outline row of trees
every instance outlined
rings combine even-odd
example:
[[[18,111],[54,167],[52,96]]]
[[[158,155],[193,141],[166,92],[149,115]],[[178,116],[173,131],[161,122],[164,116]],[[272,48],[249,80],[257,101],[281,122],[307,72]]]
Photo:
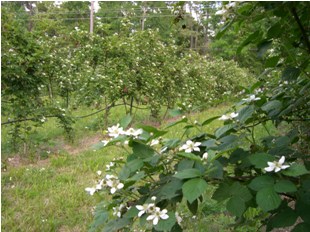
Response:
[[[23,122],[33,121],[35,126],[41,125],[50,117],[56,117],[67,132],[71,133],[73,118],[70,111],[82,104],[95,107],[100,111],[104,107],[107,115],[110,108],[117,104],[124,104],[127,113],[132,113],[133,106],[143,104],[150,108],[153,117],[158,118],[160,109],[165,106],[169,109],[173,108],[176,102],[182,102],[193,106],[210,105],[240,91],[240,85],[250,83],[252,78],[248,72],[239,68],[235,62],[209,56],[201,56],[194,51],[185,50],[187,45],[179,42],[175,35],[178,26],[169,21],[163,20],[171,29],[170,33],[162,33],[163,29],[151,29],[153,21],[144,24],[144,30],[138,29],[141,24],[131,17],[135,11],[125,6],[114,5],[125,9],[120,9],[127,17],[104,23],[98,20],[93,34],[88,33],[88,24],[84,23],[68,22],[64,19],[57,25],[59,18],[73,14],[78,19],[80,13],[86,12],[88,5],[84,2],[65,3],[59,8],[51,3],[45,2],[35,4],[30,2],[25,5],[18,3],[3,3],[2,14],[3,21],[2,28],[2,98],[3,116],[10,118],[2,124],[13,125],[11,132],[14,143],[18,143],[18,136],[22,136],[24,132],[29,132],[29,125]],[[155,7],[141,6],[143,8],[160,10],[164,14],[162,3]],[[164,8],[172,14],[166,4]],[[160,28],[161,20],[156,25]],[[25,11],[25,6],[29,11]]]

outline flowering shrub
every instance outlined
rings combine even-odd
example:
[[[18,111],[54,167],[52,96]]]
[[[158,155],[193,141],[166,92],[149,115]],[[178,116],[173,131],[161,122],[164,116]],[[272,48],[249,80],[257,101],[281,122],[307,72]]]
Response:
[[[249,36],[242,46],[254,41],[258,43],[258,55],[262,58],[274,41],[278,47],[278,57],[274,58],[266,57],[266,73],[260,77],[264,81],[258,82],[242,92],[247,95],[236,103],[228,113],[194,124],[201,127],[201,133],[193,137],[168,139],[161,137],[167,132],[148,126],[141,127],[142,133],[135,137],[121,134],[100,146],[120,145],[130,151],[125,160],[117,161],[120,169],[113,169],[124,186],[119,192],[115,192],[110,201],[103,201],[95,212],[95,220],[91,228],[104,227],[103,231],[128,230],[135,227],[155,231],[180,231],[184,229],[178,214],[184,201],[191,212],[196,215],[199,203],[205,201],[204,194],[208,188],[215,188],[212,199],[226,204],[226,209],[236,220],[235,226],[242,225],[254,220],[265,226],[267,231],[282,227],[293,226],[292,231],[308,231],[310,227],[309,212],[310,203],[309,120],[310,87],[308,57],[310,50],[309,37],[303,27],[309,11],[309,5],[302,3],[260,3],[242,2],[235,10],[236,4],[229,4],[225,11],[229,9],[227,16],[231,21],[226,24],[221,32],[234,22],[240,23],[249,18],[254,22],[264,19],[272,22],[267,34],[259,30]],[[221,120],[224,124],[212,133],[205,132],[204,127],[215,120]],[[170,126],[185,123],[184,130],[192,126],[185,117]],[[266,135],[256,135],[257,127],[265,128]],[[110,217],[108,212],[114,208],[122,210]],[[288,46],[294,52],[294,56],[287,57]],[[277,132],[268,129],[268,123],[275,125]],[[287,37],[278,32],[285,30],[292,32]],[[129,122],[126,120],[117,127],[126,128]],[[181,106],[176,112],[183,114],[186,107]],[[195,76],[195,68],[186,73]],[[261,35],[258,40],[256,34]],[[292,44],[296,46],[294,51]]]

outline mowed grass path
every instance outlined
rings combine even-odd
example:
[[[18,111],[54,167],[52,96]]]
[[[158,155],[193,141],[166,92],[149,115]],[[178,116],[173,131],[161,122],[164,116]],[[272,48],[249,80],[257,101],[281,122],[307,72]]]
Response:
[[[86,231],[92,221],[92,208],[97,204],[96,197],[87,195],[84,189],[94,184],[97,170],[105,170],[105,166],[116,157],[123,156],[125,153],[117,147],[111,147],[95,151],[91,147],[92,144],[87,145],[83,144],[83,152],[73,155],[63,151],[55,155],[51,155],[46,162],[25,165],[21,164],[18,167],[8,166],[6,172],[2,172],[1,192],[2,198],[2,226],[1,224],[2,231],[43,231]],[[225,113],[229,108],[229,104],[224,104],[217,107],[198,113],[191,115],[191,120],[196,120],[202,123],[205,119]],[[224,215],[215,215],[208,219],[214,222],[204,222],[203,228],[208,225],[216,231],[227,231],[219,229],[224,227],[221,217]],[[182,127],[185,126],[180,124],[170,129],[166,137],[180,137],[183,132]],[[223,123],[217,120],[215,122],[204,127],[204,131],[210,133]],[[212,205],[206,205],[209,209],[218,206]],[[233,221],[223,218],[228,224]],[[162,128],[169,122],[163,122]],[[79,143],[75,142],[78,148]]]

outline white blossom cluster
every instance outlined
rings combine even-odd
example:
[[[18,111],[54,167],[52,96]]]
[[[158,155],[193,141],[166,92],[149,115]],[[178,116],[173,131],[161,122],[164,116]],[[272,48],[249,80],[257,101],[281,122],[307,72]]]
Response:
[[[143,130],[142,129],[138,129],[130,128],[128,130],[124,130],[123,127],[120,127],[120,124],[118,124],[108,128],[107,131],[108,135],[110,138],[111,139],[107,140],[100,141],[105,144],[103,145],[106,146],[112,138],[113,139],[114,139],[122,135],[129,136],[130,136],[134,138],[138,138],[143,132]]]
[[[104,189],[102,188],[107,188],[109,189],[111,194],[113,194],[118,190],[122,189],[124,186],[124,184],[120,182],[116,176],[107,174],[103,179],[101,179],[95,187],[89,187],[85,188],[85,191],[92,195],[97,191]],[[97,171],[97,174],[100,175],[103,173],[101,171]]]
[[[153,225],[157,225],[160,219],[165,220],[169,218],[169,214],[168,216],[167,211],[168,213],[167,209],[163,209],[162,211],[159,207],[156,207],[155,203],[156,197],[154,196],[150,199],[152,199],[153,203],[148,203],[141,205],[136,205],[136,208],[139,210],[138,217],[140,217],[146,213],[147,214],[149,214],[146,220],[152,221]]]
[[[230,115],[223,115],[218,119],[221,120],[226,121],[227,120],[231,120],[237,117],[238,115],[238,113],[233,112],[233,113],[228,114]]]

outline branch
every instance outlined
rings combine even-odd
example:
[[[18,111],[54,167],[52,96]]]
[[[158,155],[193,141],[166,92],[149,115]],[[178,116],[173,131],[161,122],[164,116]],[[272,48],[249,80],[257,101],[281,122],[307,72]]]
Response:
[[[96,114],[109,109],[113,107],[125,105],[123,104],[116,104],[116,106],[113,102],[112,104],[95,112],[91,113],[87,115],[79,116],[74,116],[71,118],[78,118],[76,119],[84,118],[95,115]],[[12,120],[6,122],[2,122],[1,125],[5,125],[15,123],[27,121],[34,121],[38,119],[37,117],[32,117],[34,118],[26,118],[22,119]],[[57,115],[49,115],[47,116],[43,116],[46,118],[60,117]],[[133,106],[133,108],[142,109],[149,109],[147,108],[143,108],[135,106]]]
[[[300,20],[300,19],[297,14],[295,6],[294,8],[293,6],[290,10],[292,14],[300,29],[302,33],[303,37],[304,40],[308,50],[309,55],[310,53],[310,43],[308,38],[307,33],[302,24]]]

